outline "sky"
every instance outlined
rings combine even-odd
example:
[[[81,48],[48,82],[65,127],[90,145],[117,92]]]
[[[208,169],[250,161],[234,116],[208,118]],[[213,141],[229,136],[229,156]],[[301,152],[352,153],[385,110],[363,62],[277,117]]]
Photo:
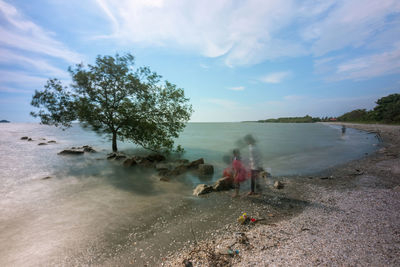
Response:
[[[246,1],[230,0],[79,0],[34,0],[0,0],[0,118],[16,122],[36,122],[28,113],[36,109],[29,105],[35,90],[41,90],[48,78],[59,78],[66,86],[71,82],[67,68],[79,63],[92,64],[97,55],[110,55],[130,53],[135,56],[137,66],[148,66],[169,81],[184,89],[193,106],[192,122],[223,122],[257,120],[290,116],[339,116],[346,112],[359,108],[372,109],[379,98],[400,91],[400,1],[396,0],[275,0],[250,0]]]

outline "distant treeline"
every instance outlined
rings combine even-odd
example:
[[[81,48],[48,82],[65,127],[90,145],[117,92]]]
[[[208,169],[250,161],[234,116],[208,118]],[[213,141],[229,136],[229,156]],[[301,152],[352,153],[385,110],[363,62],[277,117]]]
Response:
[[[392,94],[381,98],[376,101],[377,105],[371,110],[362,109],[358,109],[348,112],[337,118],[338,121],[349,122],[371,122],[394,123],[400,123],[400,94]]]
[[[276,119],[272,119],[260,120],[257,122],[282,123],[304,123],[323,122],[330,121],[353,122],[368,122],[375,123],[373,122],[386,123],[400,123],[400,94],[392,94],[381,98],[376,101],[377,105],[371,110],[361,109],[357,109],[346,113],[336,118],[332,117],[312,117],[308,115],[301,117],[284,117]]]
[[[321,119],[317,117],[318,118],[314,118],[308,115],[307,115],[303,117],[284,117],[276,119],[272,119],[260,120],[258,122],[277,123],[311,123],[321,121]]]

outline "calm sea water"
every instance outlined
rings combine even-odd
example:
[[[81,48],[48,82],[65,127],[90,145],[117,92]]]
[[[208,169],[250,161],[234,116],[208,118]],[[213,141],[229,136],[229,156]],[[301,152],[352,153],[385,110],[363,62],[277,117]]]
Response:
[[[205,123],[190,123],[177,141],[186,151],[184,157],[190,160],[201,158],[215,166],[215,175],[204,180],[194,175],[187,175],[166,183],[152,178],[153,171],[121,167],[119,162],[105,160],[106,155],[112,149],[109,141],[89,131],[84,130],[77,125],[65,131],[52,127],[35,124],[0,124],[0,266],[85,265],[89,264],[108,265],[151,262],[158,262],[169,250],[178,249],[190,241],[193,228],[204,234],[209,230],[218,229],[241,213],[247,203],[233,204],[228,194],[216,194],[207,198],[191,197],[193,187],[199,183],[210,183],[219,178],[226,165],[222,159],[235,148],[241,148],[246,159],[246,148],[241,140],[248,133],[255,137],[261,154],[264,167],[269,169],[274,176],[300,174],[311,174],[363,156],[376,150],[379,141],[373,135],[349,128],[343,137],[339,127],[316,124]],[[61,156],[56,154],[63,149],[83,145],[90,145],[100,152],[81,156]],[[119,150],[132,154],[144,153],[131,143],[119,143]],[[45,142],[55,139],[56,143],[38,147],[38,142]],[[34,141],[19,140],[23,136],[30,136]],[[52,178],[43,180],[47,175]]]

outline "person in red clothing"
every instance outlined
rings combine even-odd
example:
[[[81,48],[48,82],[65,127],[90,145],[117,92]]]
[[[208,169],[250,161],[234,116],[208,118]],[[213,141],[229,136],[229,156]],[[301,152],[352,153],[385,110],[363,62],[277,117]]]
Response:
[[[238,197],[239,195],[240,183],[241,183],[246,180],[247,171],[242,163],[240,156],[240,152],[238,149],[234,149],[233,152],[233,158],[232,165],[233,175],[235,190],[233,197]]]

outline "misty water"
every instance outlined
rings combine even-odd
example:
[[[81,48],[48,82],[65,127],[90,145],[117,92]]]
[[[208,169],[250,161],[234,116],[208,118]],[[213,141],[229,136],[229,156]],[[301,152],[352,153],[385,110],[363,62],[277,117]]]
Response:
[[[215,193],[202,198],[192,196],[192,190],[199,183],[211,183],[219,178],[226,165],[222,157],[230,155],[232,148],[241,148],[246,159],[246,148],[241,139],[250,132],[257,140],[257,145],[262,154],[263,165],[275,176],[305,175],[313,174],[360,157],[377,149],[378,141],[375,136],[361,131],[350,129],[342,137],[340,127],[320,124],[205,123],[189,123],[177,142],[185,148],[186,152],[182,157],[192,160],[204,158],[206,162],[214,165],[215,173],[212,177],[199,177],[194,174],[183,175],[164,183],[153,177],[154,170],[122,167],[120,162],[105,160],[111,149],[111,144],[108,140],[76,125],[65,131],[52,127],[35,124],[11,124],[0,124],[0,266],[85,265],[89,264],[110,265],[142,264],[146,261],[158,262],[170,251],[184,247],[196,238],[202,239],[210,231],[223,229],[224,225],[233,221],[243,212],[256,208],[247,199],[231,200],[231,192]],[[98,153],[75,156],[62,156],[56,154],[65,148],[90,144]],[[131,143],[119,143],[119,150],[132,155],[146,153]],[[38,143],[54,140],[58,143],[38,147]],[[19,140],[23,136],[30,136],[34,141]],[[246,183],[240,190],[246,190]]]

